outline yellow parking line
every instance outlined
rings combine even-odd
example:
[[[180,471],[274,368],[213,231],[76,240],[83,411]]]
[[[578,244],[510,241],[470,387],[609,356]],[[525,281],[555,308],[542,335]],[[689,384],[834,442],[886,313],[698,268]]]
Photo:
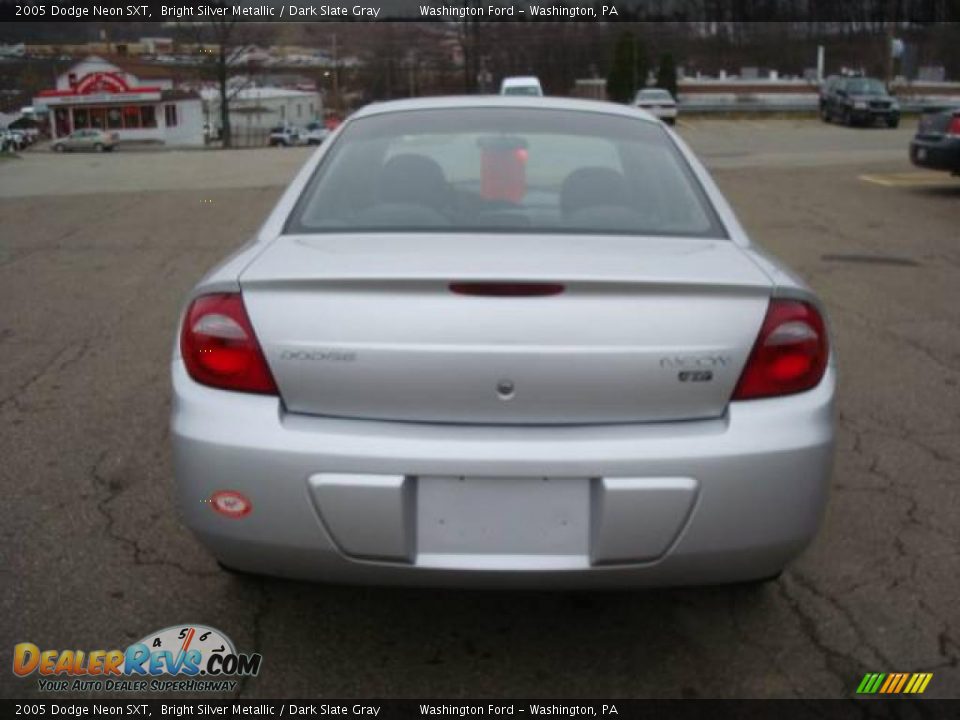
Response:
[[[918,172],[875,174],[865,174],[857,177],[862,181],[889,187],[898,187],[925,186],[954,184],[948,173],[924,172]]]

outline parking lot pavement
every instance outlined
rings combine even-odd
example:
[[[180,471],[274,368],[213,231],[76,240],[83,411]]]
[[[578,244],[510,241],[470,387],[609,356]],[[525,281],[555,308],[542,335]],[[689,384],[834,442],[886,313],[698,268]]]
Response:
[[[717,168],[715,176],[752,235],[805,276],[827,303],[840,367],[838,449],[831,501],[817,542],[776,582],[762,589],[737,587],[592,594],[441,591],[338,587],[226,576],[177,522],[171,496],[168,365],[182,296],[209,266],[251,234],[304,154],[250,151],[214,154],[186,170],[177,153],[152,153],[150,169],[126,179],[91,172],[85,195],[63,189],[55,162],[28,170],[46,194],[10,192],[12,162],[0,166],[0,424],[0,489],[5,504],[0,557],[0,649],[26,640],[48,648],[111,648],[177,622],[203,622],[225,630],[242,651],[258,650],[264,658],[261,674],[244,682],[237,692],[253,697],[309,696],[850,697],[865,672],[934,672],[926,696],[960,696],[960,574],[958,568],[960,497],[960,257],[960,180],[920,186],[867,183],[860,176],[909,173],[901,131],[851,131],[841,128],[807,128],[809,147],[789,151],[828,156],[835,132],[853,138],[854,149],[889,153],[890,159],[822,162],[802,167],[772,164],[769,147],[753,145],[756,128],[702,124],[691,140],[705,156],[727,144],[758,156],[753,164]],[[0,672],[0,696],[35,695],[37,683],[18,679]],[[861,147],[887,137],[890,148]],[[121,156],[97,158],[101,169]]]

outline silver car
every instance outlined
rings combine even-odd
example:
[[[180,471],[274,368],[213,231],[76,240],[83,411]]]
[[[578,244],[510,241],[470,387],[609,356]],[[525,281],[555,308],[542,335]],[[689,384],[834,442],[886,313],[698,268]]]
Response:
[[[645,88],[638,91],[634,101],[634,106],[648,112],[668,124],[675,124],[678,116],[677,103],[673,96],[668,90],[659,88]]]
[[[113,151],[118,142],[118,133],[105,131],[97,129],[81,129],[73,132],[55,141],[52,146],[52,151],[59,152],[85,150],[91,150],[96,152]]]
[[[753,246],[707,172],[677,135],[642,111],[620,105],[573,100],[493,96],[410,100],[368,106],[351,117],[313,154],[252,240],[203,279],[187,297],[174,357],[172,427],[177,490],[184,520],[224,567],[235,570],[325,581],[459,586],[606,587],[724,583],[774,578],[813,538],[825,506],[833,451],[835,374],[822,304],[794,274]]]

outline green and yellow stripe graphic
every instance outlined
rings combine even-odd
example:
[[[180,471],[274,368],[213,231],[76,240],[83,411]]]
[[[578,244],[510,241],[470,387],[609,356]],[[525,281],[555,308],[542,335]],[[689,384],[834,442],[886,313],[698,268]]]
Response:
[[[922,694],[933,677],[933,673],[867,673],[863,678],[856,691],[857,694]]]

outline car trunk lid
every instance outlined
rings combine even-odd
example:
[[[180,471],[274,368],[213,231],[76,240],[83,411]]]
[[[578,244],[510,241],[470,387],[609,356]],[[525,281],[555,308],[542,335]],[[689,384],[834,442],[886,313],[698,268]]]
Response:
[[[420,235],[330,234],[280,237],[240,276],[247,310],[289,411],[342,417],[433,422],[570,424],[657,421],[715,417],[723,414],[765,314],[771,287],[769,278],[731,241],[677,238],[430,234]],[[503,287],[535,288],[536,292],[501,292]]]
[[[951,122],[955,114],[960,114],[945,108],[937,108],[925,111],[921,117],[918,125],[917,136],[923,138],[942,138],[947,132]]]

